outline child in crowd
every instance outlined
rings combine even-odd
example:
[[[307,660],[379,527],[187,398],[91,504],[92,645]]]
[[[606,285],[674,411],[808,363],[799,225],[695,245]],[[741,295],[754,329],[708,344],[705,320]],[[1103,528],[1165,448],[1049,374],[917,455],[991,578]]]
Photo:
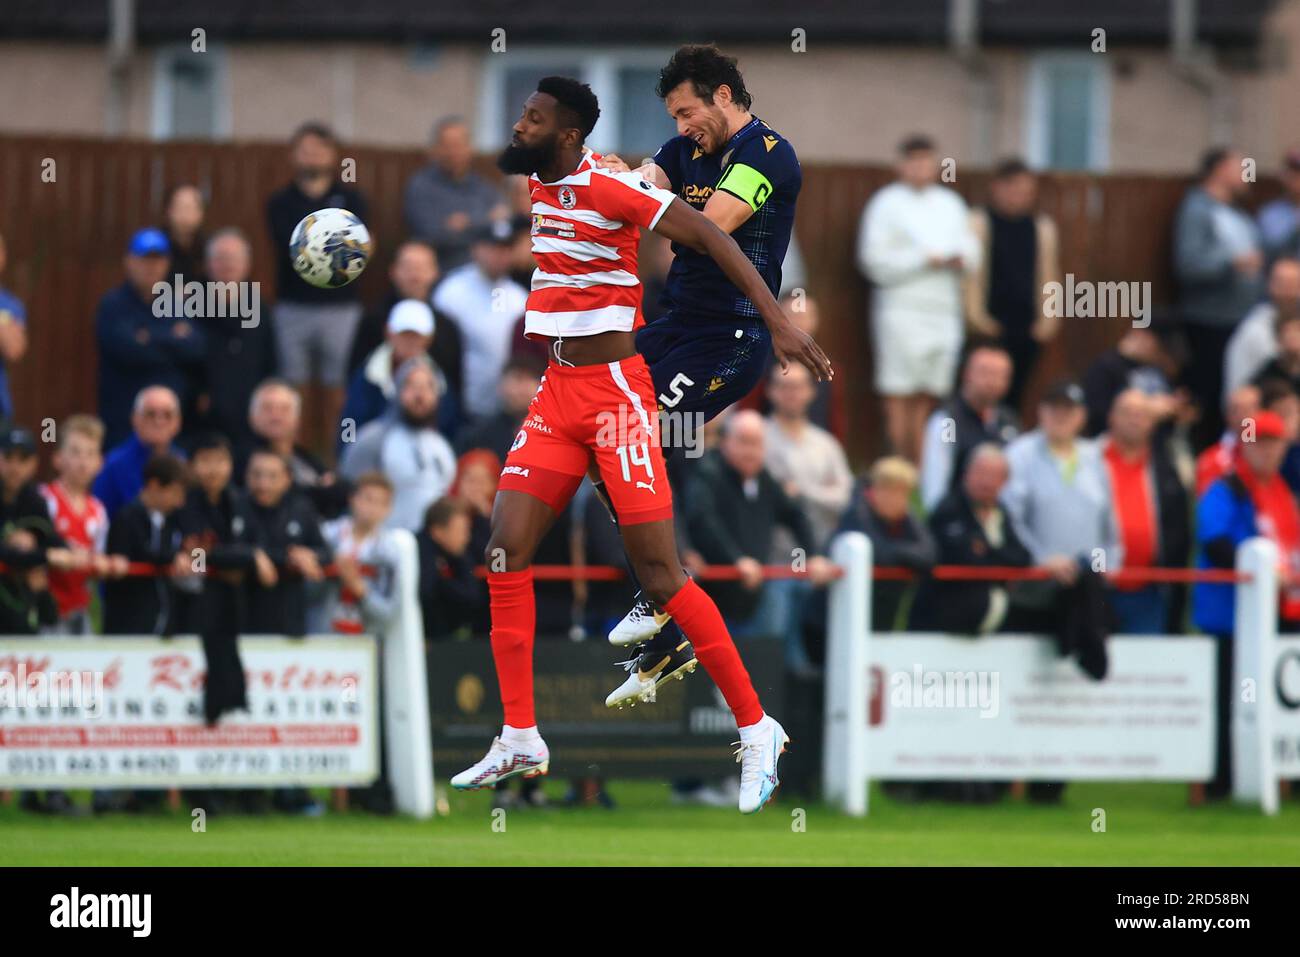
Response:
[[[135,499],[120,508],[111,521],[107,538],[107,548],[110,553],[124,556],[128,561],[153,565],[161,572],[153,576],[132,576],[106,581],[104,585],[103,633],[107,635],[172,635],[176,627],[177,597],[169,572],[186,573],[190,572],[190,557],[181,550],[181,535],[176,514],[186,500],[188,477],[185,464],[172,455],[155,455],[147,462],[143,471],[143,486]]]
[[[472,533],[472,506],[460,499],[445,497],[432,503],[426,511],[423,534],[419,537],[420,575],[419,592],[426,638],[434,640],[465,636],[471,630],[479,610],[485,603],[484,584],[474,574],[475,558],[469,547]]]
[[[278,580],[271,586],[256,584],[248,595],[247,629],[249,633],[300,636],[306,634],[309,596],[308,585],[324,581],[323,566],[329,562],[329,551],[321,533],[319,516],[307,498],[293,490],[293,481],[288,461],[280,455],[265,448],[253,451],[247,466],[246,484],[252,503],[252,512],[260,543],[278,573]]]
[[[124,555],[105,555],[109,523],[105,507],[91,492],[91,485],[103,464],[102,447],[105,427],[95,416],[78,414],[70,417],[58,428],[58,442],[53,462],[57,478],[39,487],[56,534],[66,542],[71,550],[87,556],[88,568],[74,570],[53,569],[49,575],[50,590],[57,605],[58,621],[47,631],[58,634],[87,635],[93,631],[90,616],[91,595],[90,576],[121,578],[128,571],[128,561]]]
[[[330,616],[330,630],[347,634],[373,634],[382,639],[385,628],[397,612],[396,576],[398,559],[393,542],[394,532],[384,529],[393,507],[394,488],[390,480],[380,472],[368,471],[357,476],[349,500],[349,514],[323,526],[324,537],[333,550],[338,579]],[[394,805],[387,765],[388,747],[380,722],[380,775],[369,787],[351,789],[349,796],[360,807],[372,813],[392,814]]]
[[[331,617],[331,629],[338,632],[356,634],[371,632],[389,622],[396,610],[394,585],[397,561],[390,537],[385,534],[384,526],[392,510],[393,488],[391,481],[379,471],[368,471],[357,477],[349,502],[349,513],[324,526],[323,533],[326,541],[333,550],[339,585]],[[363,568],[370,570],[370,575],[363,573]]]

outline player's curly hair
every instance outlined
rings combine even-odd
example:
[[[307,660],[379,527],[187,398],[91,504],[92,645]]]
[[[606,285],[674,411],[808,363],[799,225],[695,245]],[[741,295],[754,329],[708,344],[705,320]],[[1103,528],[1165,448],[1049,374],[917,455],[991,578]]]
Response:
[[[600,115],[600,110],[597,97],[588,85],[570,77],[556,76],[550,76],[540,79],[536,91],[553,96],[561,108],[572,115],[567,121],[571,122],[581,131],[584,141],[594,128]]]
[[[690,82],[696,95],[711,105],[715,91],[724,84],[730,88],[733,100],[740,108],[748,110],[753,100],[745,86],[736,58],[723,54],[716,44],[687,44],[677,50],[660,72],[655,94],[662,99],[683,82]]]

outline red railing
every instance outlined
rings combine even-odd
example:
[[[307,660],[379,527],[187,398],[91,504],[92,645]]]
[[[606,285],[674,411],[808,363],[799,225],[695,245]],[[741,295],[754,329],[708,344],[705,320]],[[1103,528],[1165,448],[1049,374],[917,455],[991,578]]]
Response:
[[[876,566],[872,568],[872,579],[882,581],[916,581],[926,577],[941,581],[1030,581],[1051,579],[1051,570],[1041,567],[937,565],[924,574],[904,567]],[[1243,584],[1252,580],[1249,575],[1229,569],[1164,568],[1149,567],[1123,569],[1105,573],[1106,579],[1116,584],[1157,583],[1184,583]],[[627,580],[628,576],[624,569],[616,566],[597,565],[538,564],[531,567],[536,581],[569,581],[612,582]],[[699,581],[736,581],[742,578],[740,570],[732,565],[708,565],[693,575]],[[172,566],[133,561],[128,567],[127,577],[159,577],[173,575]],[[796,570],[786,565],[764,565],[762,569],[763,579],[795,579],[808,577],[807,570]],[[322,567],[327,578],[337,577],[337,566],[330,564]],[[475,568],[478,577],[484,578],[489,573],[485,565]],[[362,574],[373,577],[374,567],[362,566]],[[842,569],[834,567],[831,578],[842,578]],[[11,570],[0,562],[0,574]],[[98,577],[90,570],[85,571],[91,577]]]
[[[915,581],[927,577],[942,581],[1026,581],[1051,579],[1050,569],[1038,567],[937,565],[924,574],[903,567],[877,566],[872,569],[872,579],[884,581]],[[1229,569],[1154,568],[1133,568],[1104,573],[1108,580],[1116,584],[1149,583],[1189,583],[1242,584],[1251,581],[1251,576]],[[620,567],[599,565],[584,566],[551,564],[531,566],[535,580],[544,581],[572,580],[613,582],[627,579],[627,572]],[[731,565],[709,565],[693,575],[699,581],[733,581],[742,578],[739,569]],[[786,565],[765,565],[762,572],[765,579],[807,578],[807,570],[797,571]],[[479,577],[486,577],[487,569],[481,565],[475,570]],[[831,577],[840,578],[844,572],[838,566]]]

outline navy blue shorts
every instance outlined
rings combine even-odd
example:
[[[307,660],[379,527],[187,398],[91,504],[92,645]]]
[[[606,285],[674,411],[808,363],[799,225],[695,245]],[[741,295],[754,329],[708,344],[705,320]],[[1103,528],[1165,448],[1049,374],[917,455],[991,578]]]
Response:
[[[698,414],[700,423],[712,419],[733,403],[745,397],[763,377],[771,352],[769,331],[761,320],[737,319],[729,322],[714,318],[693,318],[670,310],[657,320],[641,328],[636,336],[636,346],[649,365],[660,411]]]

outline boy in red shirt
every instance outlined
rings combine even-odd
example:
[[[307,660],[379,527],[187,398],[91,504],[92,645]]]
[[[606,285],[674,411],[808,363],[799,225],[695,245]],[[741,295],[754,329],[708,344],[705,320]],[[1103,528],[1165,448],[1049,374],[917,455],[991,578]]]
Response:
[[[59,623],[52,631],[61,634],[91,634],[89,581],[90,576],[122,576],[129,566],[124,556],[108,556],[104,554],[108,528],[107,513],[102,503],[90,493],[90,488],[102,465],[103,424],[93,416],[78,414],[70,417],[59,429],[57,450],[52,458],[58,478],[38,489],[46,501],[55,531],[73,552],[89,553],[91,557],[83,569],[50,569],[49,584],[58,609]]]

